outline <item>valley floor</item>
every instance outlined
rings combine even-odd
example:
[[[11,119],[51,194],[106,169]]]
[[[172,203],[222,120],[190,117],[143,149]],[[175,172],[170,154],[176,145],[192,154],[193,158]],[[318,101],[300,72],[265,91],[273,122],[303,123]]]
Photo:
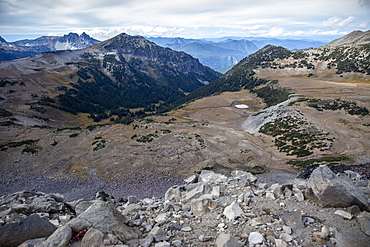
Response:
[[[329,151],[315,151],[312,155],[298,159],[283,152],[279,152],[272,137],[258,132],[250,133],[245,130],[246,121],[264,109],[264,103],[253,94],[246,91],[239,92],[227,92],[220,95],[200,99],[166,115],[155,117],[128,125],[114,125],[98,126],[94,129],[88,129],[81,122],[79,128],[65,124],[59,129],[44,129],[27,126],[0,126],[2,139],[0,145],[6,145],[6,150],[0,151],[0,180],[1,192],[5,194],[24,189],[38,188],[42,189],[49,186],[55,192],[75,191],[75,194],[93,193],[103,188],[115,196],[127,196],[127,194],[139,194],[148,198],[151,192],[137,191],[151,189],[154,196],[160,196],[154,191],[163,191],[183,178],[206,169],[227,173],[236,169],[250,171],[254,169],[270,170],[275,174],[287,174],[271,176],[275,179],[285,179],[297,174],[300,170],[285,163],[291,160],[301,160],[331,156],[343,156],[347,158],[342,164],[358,164],[370,162],[370,116],[351,115],[343,110],[329,111],[319,111],[307,106],[307,102],[299,102],[285,105],[283,111],[297,111],[311,124],[335,138]],[[339,98],[350,101],[356,101],[360,105],[370,109],[370,84],[332,82],[309,78],[290,78],[277,78],[281,86],[294,89],[295,96],[311,98]],[[26,140],[33,140],[34,144],[9,147],[9,143],[21,143]],[[238,104],[247,104],[248,108],[236,108]],[[51,124],[59,125],[69,121],[59,121]],[[142,184],[133,182],[138,178],[142,178]],[[34,148],[35,152],[26,152],[28,147]],[[126,192],[114,194],[113,190]],[[99,181],[96,185],[90,181]],[[75,124],[79,119],[74,119]]]

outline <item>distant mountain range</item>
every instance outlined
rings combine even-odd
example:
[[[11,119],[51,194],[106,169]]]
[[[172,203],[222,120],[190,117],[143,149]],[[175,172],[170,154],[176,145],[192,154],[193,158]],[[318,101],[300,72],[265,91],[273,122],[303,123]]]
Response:
[[[200,60],[201,63],[212,68],[213,69],[223,73],[230,69],[242,59],[269,44],[277,46],[281,46],[291,50],[304,49],[312,48],[322,46],[327,44],[319,41],[300,40],[264,38],[251,38],[251,40],[240,38],[234,38],[222,39],[214,41],[210,41],[205,39],[193,39],[175,38],[149,37],[148,39],[161,46],[168,47],[172,49],[185,52]]]
[[[33,40],[29,39],[21,40],[13,42],[8,42],[1,37],[0,38],[0,61],[3,61],[16,59],[35,55],[44,52],[60,50],[74,50],[86,48],[99,43],[100,41],[92,38],[84,32],[80,35],[73,33],[69,33],[68,35],[60,36],[43,36],[39,38]]]
[[[198,59],[203,64],[223,73],[230,69],[245,57],[255,52],[259,49],[269,44],[278,46],[282,46],[290,50],[311,48],[325,45],[325,43],[317,41],[280,39],[264,38],[258,38],[252,37],[247,39],[238,37],[219,39],[215,40],[199,39],[149,37],[147,39],[163,47],[168,47],[177,51],[183,51]],[[70,50],[83,49],[101,42],[92,38],[84,32],[80,35],[73,33],[69,33],[68,35],[60,36],[45,36],[35,39],[29,39],[12,42],[8,42],[0,37],[0,61],[11,60],[35,55],[43,52],[61,50]]]

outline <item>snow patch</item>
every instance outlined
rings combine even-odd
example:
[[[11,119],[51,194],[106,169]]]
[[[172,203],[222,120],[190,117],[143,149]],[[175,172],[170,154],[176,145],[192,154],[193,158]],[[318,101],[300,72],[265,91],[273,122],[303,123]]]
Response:
[[[235,105],[236,108],[241,109],[245,109],[249,108],[247,105],[243,104],[239,104]]]

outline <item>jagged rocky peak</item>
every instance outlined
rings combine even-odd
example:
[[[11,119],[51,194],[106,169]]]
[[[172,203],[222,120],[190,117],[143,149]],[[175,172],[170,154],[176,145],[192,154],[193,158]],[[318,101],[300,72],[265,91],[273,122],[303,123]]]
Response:
[[[9,46],[9,44],[5,39],[0,36],[0,46]]]
[[[148,48],[151,47],[157,46],[156,44],[140,36],[131,36],[125,33],[122,33],[93,47],[94,48],[110,50],[116,50],[120,52],[121,53],[130,53],[134,51],[138,51],[137,52],[141,51],[141,53],[146,54]]]
[[[366,44],[370,43],[370,30],[364,32],[360,31],[356,30],[358,31],[354,31],[346,35],[327,44],[326,46],[332,47],[334,46],[338,46],[357,45]]]

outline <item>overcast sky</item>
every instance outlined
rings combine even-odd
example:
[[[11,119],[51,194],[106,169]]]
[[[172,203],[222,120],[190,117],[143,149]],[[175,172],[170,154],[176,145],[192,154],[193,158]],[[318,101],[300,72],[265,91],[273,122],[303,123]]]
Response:
[[[8,41],[12,41],[28,38],[34,38],[45,35],[62,35],[70,32],[85,33],[99,40],[105,40],[123,32],[134,35],[194,38],[209,38],[230,36],[245,37],[257,36],[262,37],[295,38],[309,38],[317,40],[333,37],[338,37],[355,30],[365,31],[370,29],[370,0],[174,0],[41,0],[0,0],[0,35]]]

